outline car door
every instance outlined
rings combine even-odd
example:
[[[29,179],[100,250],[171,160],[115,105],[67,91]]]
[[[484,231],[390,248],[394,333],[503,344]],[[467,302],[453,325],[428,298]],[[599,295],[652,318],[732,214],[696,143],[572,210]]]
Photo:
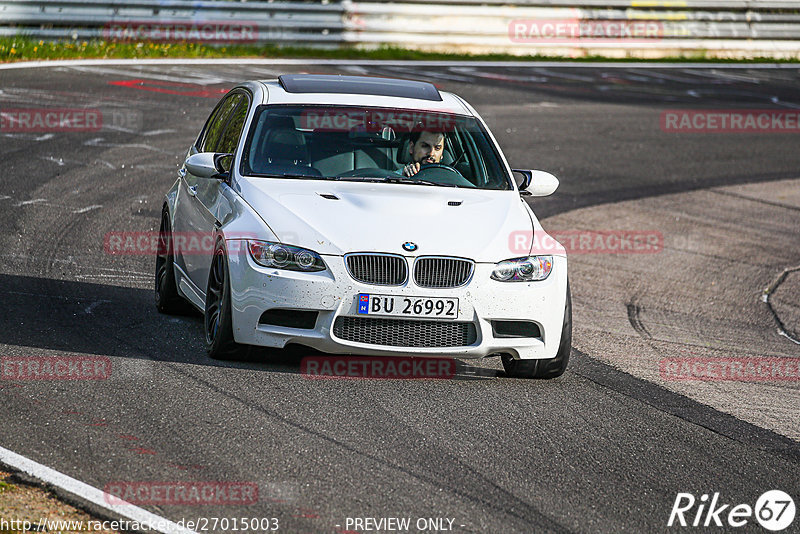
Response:
[[[223,181],[213,178],[205,178],[194,175],[183,166],[179,172],[181,177],[177,200],[175,229],[177,234],[176,240],[182,236],[184,245],[181,255],[182,264],[189,279],[203,294],[206,290],[206,286],[213,250],[212,238],[224,198],[220,192],[222,187],[228,187]],[[198,141],[190,150],[189,155],[200,152],[221,152],[220,148],[231,148],[231,136],[238,142],[249,105],[249,99],[246,93],[237,91],[225,97],[211,115]],[[230,125],[232,133],[226,134]],[[237,145],[233,144],[232,152]]]
[[[229,181],[205,178],[199,181],[195,198],[199,211],[198,222],[202,227],[203,235],[213,235],[216,228],[220,226],[232,211],[232,207],[229,200],[230,196],[224,195],[224,190],[230,188]],[[234,156],[222,160],[222,164],[226,171],[230,173],[249,108],[250,97],[243,93],[242,97],[230,115],[224,130],[214,151],[218,153],[231,154]],[[205,292],[213,255],[205,252],[197,257],[195,265],[195,272],[198,278],[197,285]]]

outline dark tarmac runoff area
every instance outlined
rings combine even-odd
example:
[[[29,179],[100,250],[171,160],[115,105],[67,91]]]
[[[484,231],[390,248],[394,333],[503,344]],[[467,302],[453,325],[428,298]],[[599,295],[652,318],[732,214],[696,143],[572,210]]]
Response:
[[[0,69],[0,112],[89,109],[87,127],[63,131],[0,127],[0,208],[5,230],[0,236],[0,358],[80,356],[114,371],[96,380],[16,380],[4,373],[0,379],[0,446],[101,490],[162,487],[165,495],[182,483],[207,484],[226,491],[224,499],[200,506],[177,497],[145,499],[139,507],[174,522],[207,518],[276,518],[280,532],[345,533],[402,532],[519,533],[766,532],[754,511],[739,528],[729,524],[729,511],[740,504],[764,512],[765,492],[780,489],[800,504],[800,288],[800,67],[513,64],[265,61],[255,63],[161,64],[70,63],[60,66]],[[153,305],[154,256],[109,254],[105,239],[111,232],[157,232],[164,195],[177,178],[176,170],[216,102],[239,81],[302,72],[360,74],[426,80],[465,98],[484,117],[513,168],[551,171],[562,183],[553,196],[529,200],[544,228],[568,247],[573,310],[573,352],[565,375],[552,381],[507,378],[498,358],[459,361],[450,380],[309,380],[294,355],[257,351],[244,361],[220,362],[206,357],[202,316],[161,316]],[[686,509],[687,527],[676,526],[675,508]],[[233,532],[219,522],[195,531]],[[707,518],[711,499],[726,510]],[[799,518],[781,532],[800,532]]]

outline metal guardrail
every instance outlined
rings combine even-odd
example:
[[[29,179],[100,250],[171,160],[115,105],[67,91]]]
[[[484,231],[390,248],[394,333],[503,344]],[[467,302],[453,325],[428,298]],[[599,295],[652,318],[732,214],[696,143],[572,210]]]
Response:
[[[536,53],[626,55],[636,51],[653,56],[698,51],[800,57],[800,1],[772,0],[436,0],[404,0],[401,4],[390,0],[274,1],[267,2],[158,0],[0,0],[0,36],[21,34],[43,39],[76,39],[99,38],[126,40],[185,40],[224,44],[229,42],[309,45],[322,47],[390,45],[440,51],[507,52],[521,54]]]
[[[293,1],[257,2],[155,0],[0,0],[0,35],[20,34],[43,39],[78,39],[99,38],[125,40],[152,40],[179,41],[184,40],[224,44],[229,43],[258,44],[339,45],[343,40],[345,7],[341,2],[311,2]]]

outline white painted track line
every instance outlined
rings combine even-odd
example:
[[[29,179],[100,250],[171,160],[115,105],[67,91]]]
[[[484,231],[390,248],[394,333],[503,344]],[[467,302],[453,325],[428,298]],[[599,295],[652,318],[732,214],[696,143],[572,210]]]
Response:
[[[108,495],[102,491],[2,447],[0,447],[0,462],[25,473],[41,481],[59,488],[106,511],[112,515],[128,521],[138,523],[142,526],[142,530],[160,532],[164,534],[197,534],[192,531],[164,518],[131,504],[110,504],[107,499]]]
[[[339,65],[392,66],[433,66],[446,67],[459,66],[482,67],[544,67],[597,68],[609,69],[620,68],[644,68],[661,69],[684,68],[729,69],[800,69],[800,63],[688,63],[634,62],[588,62],[566,61],[471,61],[467,60],[455,61],[347,59],[320,59],[310,58],[304,59],[270,58],[216,58],[194,59],[162,58],[160,59],[90,59],[68,60],[25,61],[0,64],[0,70],[32,68],[61,67],[95,65],[266,65],[326,65],[335,66]]]

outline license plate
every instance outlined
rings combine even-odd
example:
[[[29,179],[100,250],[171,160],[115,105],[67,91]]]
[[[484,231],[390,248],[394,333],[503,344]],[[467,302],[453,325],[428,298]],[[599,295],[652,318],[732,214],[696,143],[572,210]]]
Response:
[[[377,316],[438,318],[443,319],[456,319],[458,315],[458,298],[413,297],[369,294],[359,294],[357,298],[358,306],[358,314]]]

